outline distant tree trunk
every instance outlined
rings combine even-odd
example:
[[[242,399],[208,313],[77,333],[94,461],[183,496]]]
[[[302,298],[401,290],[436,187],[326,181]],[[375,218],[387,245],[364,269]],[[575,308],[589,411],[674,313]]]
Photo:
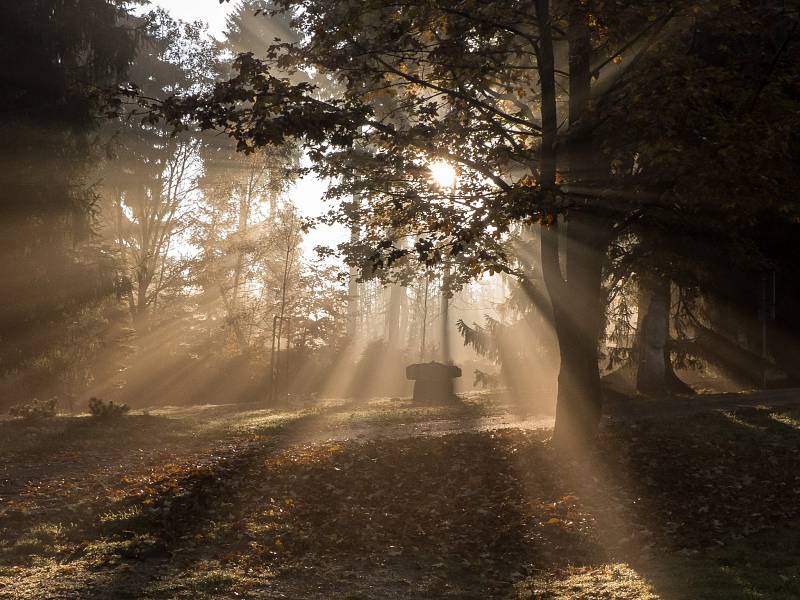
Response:
[[[386,311],[384,335],[388,348],[396,348],[398,345],[400,329],[401,295],[405,290],[398,284],[394,283],[389,286],[388,293],[388,298],[386,304]]]
[[[441,298],[441,311],[440,315],[441,323],[441,362],[448,365],[451,361],[449,330],[450,278],[450,266],[448,261],[446,260],[443,266]]]
[[[360,303],[358,278],[355,267],[350,267],[348,278],[348,291],[347,314],[347,331],[348,337],[351,341],[356,337],[358,330]]]
[[[639,392],[655,396],[661,396],[669,392],[682,393],[693,393],[692,388],[680,380],[674,371],[670,353],[670,327],[671,283],[667,280],[642,277],[640,284],[639,319],[633,354],[633,359],[636,366],[636,388]]]
[[[428,275],[426,275],[424,281],[424,287],[421,321],[420,362],[424,361],[426,352],[427,323],[428,319],[428,310],[429,288],[430,280]]]
[[[283,329],[286,313],[287,297],[288,281],[292,249],[290,239],[292,238],[287,238],[287,246],[284,266],[284,270],[281,287],[281,298],[279,310],[277,335],[276,337],[278,352],[280,355],[280,346],[283,333]],[[277,383],[279,381],[280,363],[276,361],[276,366],[278,374],[274,374]],[[280,391],[276,384],[276,390]]]
[[[406,348],[410,345],[409,332],[409,323],[410,319],[409,314],[409,298],[406,286],[401,287],[400,301],[399,332],[399,344],[402,348]]]
[[[667,344],[669,336],[669,315],[670,295],[669,282],[664,280],[652,281],[643,278],[640,284],[640,309],[636,345],[636,387],[639,392],[657,396],[665,394],[667,390],[666,378],[667,366]]]
[[[245,194],[239,200],[239,212],[237,225],[236,238],[237,243],[232,292],[230,303],[229,312],[240,353],[244,354],[248,353],[250,344],[242,326],[240,296],[240,289],[242,284],[245,256],[242,244],[247,233],[253,193],[255,175],[251,169]]]
[[[116,193],[115,214],[115,231],[119,255],[123,263],[126,264],[128,259],[127,252],[124,240],[123,227],[122,192],[118,189]],[[125,295],[128,302],[128,309],[132,319],[136,320],[136,302],[133,293],[133,286],[130,278],[126,271],[120,278],[120,292]]]
[[[227,296],[224,286],[220,284],[219,289],[219,295],[228,316],[232,323],[234,334],[241,352],[245,353],[248,346],[247,339],[237,317],[237,310],[235,306]]]
[[[146,265],[142,264],[137,270],[137,277],[136,310],[134,315],[136,323],[142,323],[146,315],[147,307],[147,291],[153,277],[153,275]]]
[[[352,344],[352,342],[358,333],[358,329],[361,299],[359,293],[358,272],[356,266],[349,266],[348,283],[347,320],[347,334]],[[350,230],[350,242],[353,244],[357,243],[359,238],[359,225],[353,224]],[[354,210],[357,211],[361,203],[360,197],[355,193],[352,200]]]
[[[271,404],[274,402],[276,389],[276,342],[277,329],[278,315],[273,315],[271,349],[270,356],[269,403]]]
[[[166,247],[164,253],[164,260],[161,261],[161,265],[159,271],[158,283],[157,284],[153,294],[151,311],[155,314],[157,313],[160,294],[164,287],[164,279],[167,263],[166,258],[169,254],[171,246],[172,239],[171,235],[167,240]]]

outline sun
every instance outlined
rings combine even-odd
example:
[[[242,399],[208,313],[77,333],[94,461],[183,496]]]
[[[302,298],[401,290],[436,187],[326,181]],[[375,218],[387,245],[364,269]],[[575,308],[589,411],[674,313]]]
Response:
[[[453,166],[446,162],[440,161],[429,164],[429,168],[432,180],[439,186],[445,188],[450,188],[455,185],[456,177],[456,172]]]

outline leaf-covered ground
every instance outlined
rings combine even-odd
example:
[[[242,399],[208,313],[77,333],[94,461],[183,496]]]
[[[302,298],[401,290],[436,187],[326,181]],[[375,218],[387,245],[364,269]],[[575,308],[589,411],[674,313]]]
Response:
[[[130,416],[108,424],[85,417],[62,417],[38,423],[0,422],[0,598],[351,598],[800,598],[800,410],[792,400],[772,407],[739,406],[731,403],[681,410],[615,407],[604,425],[599,447],[591,456],[569,459],[549,445],[548,419],[521,418],[499,400],[478,396],[449,407],[417,407],[406,401],[382,400],[355,406],[335,402],[305,410],[266,410],[256,407],[210,406]]]

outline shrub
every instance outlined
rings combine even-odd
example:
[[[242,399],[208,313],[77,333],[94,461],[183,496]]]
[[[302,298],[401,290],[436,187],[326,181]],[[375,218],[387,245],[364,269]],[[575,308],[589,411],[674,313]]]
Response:
[[[481,389],[496,388],[500,386],[500,375],[485,372],[475,368],[474,375],[473,387],[480,387]]]
[[[43,400],[34,399],[28,403],[15,405],[9,409],[10,415],[25,419],[34,420],[54,417],[56,414],[56,397],[51,399],[42,401]]]
[[[89,410],[92,416],[105,419],[117,418],[129,412],[130,408],[127,404],[117,404],[113,401],[105,401],[99,398],[93,397],[89,399]]]

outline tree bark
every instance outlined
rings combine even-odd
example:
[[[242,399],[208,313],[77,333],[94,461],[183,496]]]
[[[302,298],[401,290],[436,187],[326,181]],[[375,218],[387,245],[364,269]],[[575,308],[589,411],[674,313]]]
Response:
[[[667,362],[666,357],[669,334],[669,320],[670,290],[668,281],[647,281],[644,277],[640,284],[640,294],[642,296],[637,333],[636,364],[636,387],[639,392],[656,396],[664,395],[667,390]]]
[[[558,340],[561,364],[559,373],[554,441],[560,445],[583,445],[595,438],[601,415],[602,405],[597,346],[603,322],[602,284],[603,266],[611,231],[608,220],[587,212],[577,202],[566,221],[566,277],[561,273],[558,225],[554,213],[542,218],[541,253],[543,276],[551,300],[554,326]],[[590,45],[585,9],[576,3],[570,14],[569,40],[570,44],[570,134],[568,148],[570,167],[574,179],[590,170],[592,140],[581,125],[581,119],[585,117],[590,88]],[[555,190],[557,116],[553,43],[548,0],[537,0],[536,5],[540,36],[538,60],[542,101],[542,141],[539,170],[543,199],[545,204],[553,198]]]
[[[448,259],[443,263],[442,282],[442,288],[440,294],[441,307],[440,312],[440,341],[441,345],[440,352],[440,359],[442,363],[449,364],[452,360],[450,346],[449,317],[450,293],[450,265]]]
[[[361,302],[358,278],[358,269],[354,266],[350,266],[348,276],[347,322],[347,335],[351,343],[353,342],[358,333],[359,316],[361,309]],[[354,224],[350,230],[350,242],[355,245],[359,239],[359,230],[358,226]],[[359,195],[354,194],[352,200],[352,211],[357,212],[360,207],[361,201]]]
[[[598,361],[598,342],[604,322],[604,310],[601,291],[603,268],[608,240],[608,228],[604,219],[578,213],[570,216],[566,237],[567,273],[566,281],[562,277],[558,260],[559,251],[557,232],[550,228],[543,230],[543,271],[553,307],[553,322],[559,345],[560,364],[554,437],[555,442],[573,445],[590,442],[596,434],[602,411],[602,394]]]
[[[393,349],[398,347],[400,336],[401,296],[404,292],[403,288],[397,283],[391,283],[386,293],[387,298],[385,306],[386,315],[384,325],[384,338],[388,347]]]
[[[632,359],[636,368],[636,390],[642,393],[655,396],[663,396],[670,392],[688,394],[694,393],[691,387],[682,381],[676,374],[673,367],[671,357],[670,318],[671,300],[671,281],[643,277],[640,284],[639,320]]]

